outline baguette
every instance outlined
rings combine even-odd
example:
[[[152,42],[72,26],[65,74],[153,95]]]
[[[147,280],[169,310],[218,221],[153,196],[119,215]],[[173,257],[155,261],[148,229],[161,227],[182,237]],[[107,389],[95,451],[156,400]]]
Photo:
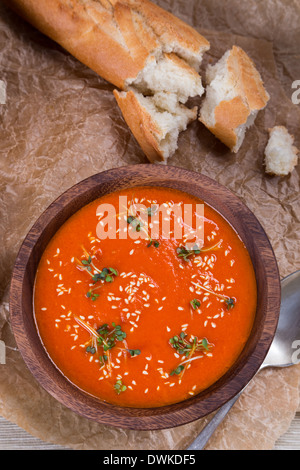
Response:
[[[244,139],[247,128],[253,124],[259,111],[265,107],[270,97],[268,93],[265,89],[260,75],[253,62],[245,52],[239,47],[233,46],[231,50],[227,51],[219,61],[214,65],[207,66],[206,77],[207,85],[205,98],[201,107],[199,119],[212,133],[235,153],[239,150]]]
[[[194,29],[173,15],[147,0],[9,0],[8,5],[34,26],[59,44],[75,57],[117,88],[114,93],[125,120],[150,161],[165,161],[177,149],[177,137],[190,121],[197,119],[194,109],[190,110],[185,104],[190,97],[201,96],[204,92],[199,72],[203,54],[209,49],[209,42]],[[166,145],[171,135],[176,141]],[[145,118],[149,126],[145,130]],[[169,124],[173,118],[174,125]]]

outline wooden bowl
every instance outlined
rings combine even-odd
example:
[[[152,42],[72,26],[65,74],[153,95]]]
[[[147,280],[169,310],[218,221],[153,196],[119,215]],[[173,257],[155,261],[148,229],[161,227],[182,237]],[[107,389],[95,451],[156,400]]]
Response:
[[[131,429],[146,430],[155,430],[174,427],[191,422],[214,411],[243,389],[259,369],[267,353],[276,330],[280,307],[280,280],[276,260],[270,243],[262,227],[251,211],[232,192],[206,176],[177,167],[142,164],[109,170],[88,178],[63,193],[40,217],[30,230],[21,247],[16,260],[12,278],[10,294],[10,311],[12,328],[19,349],[28,367],[41,386],[60,402],[80,415],[104,424]],[[147,185],[174,188],[191,194],[203,200],[221,214],[234,228],[246,246],[253,262],[257,282],[258,296],[256,317],[250,338],[240,356],[232,368],[214,384],[199,394],[179,403],[150,409],[120,407],[106,403],[82,391],[67,380],[51,361],[40,341],[36,328],[33,315],[33,292],[36,270],[42,254],[48,243],[55,233],[68,218],[81,208],[95,199],[113,191]]]

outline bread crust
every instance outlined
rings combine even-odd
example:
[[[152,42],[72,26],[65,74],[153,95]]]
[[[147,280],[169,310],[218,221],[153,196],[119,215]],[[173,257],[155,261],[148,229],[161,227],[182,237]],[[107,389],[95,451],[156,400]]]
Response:
[[[126,93],[121,93],[117,90],[114,90],[113,92],[125,120],[142,149],[151,163],[164,161],[164,157],[162,152],[159,147],[158,139],[160,135],[160,131],[151,117],[151,115],[144,110],[132,90]]]
[[[249,115],[249,108],[245,104],[241,97],[237,97],[229,101],[222,101],[215,109],[215,126],[207,128],[215,135],[227,146],[232,149],[236,146],[237,142],[237,135],[235,129],[239,126],[246,123],[247,119]]]
[[[164,162],[167,160],[161,147],[160,143],[163,138],[163,133],[162,128],[158,127],[155,119],[147,109],[141,104],[134,91],[120,92],[118,90],[114,90],[113,92],[125,120],[139,144],[151,163],[160,162]],[[197,118],[197,106],[189,110],[189,117],[186,124],[188,124]]]
[[[209,49],[209,42],[195,30],[173,15],[147,0],[9,0],[7,4],[20,15],[43,33],[58,43],[80,61],[120,89],[124,89],[126,80],[135,78],[145,65],[150,55],[160,48],[172,50],[172,47],[188,49],[192,54]]]
[[[229,73],[229,81],[234,88],[236,96],[230,100],[222,100],[214,109],[214,126],[209,126],[205,119],[200,114],[199,119],[214,135],[233,151],[238,143],[237,129],[246,123],[248,118],[253,112],[257,112],[265,107],[269,99],[269,95],[265,89],[262,79],[253,62],[247,54],[239,47],[233,46],[228,56],[226,65]]]
[[[234,45],[228,59],[227,65],[233,81],[237,81],[236,86],[240,96],[244,98],[248,105],[251,111],[259,110],[265,107],[269,99],[269,96],[265,89],[260,75],[253,62],[243,49]]]

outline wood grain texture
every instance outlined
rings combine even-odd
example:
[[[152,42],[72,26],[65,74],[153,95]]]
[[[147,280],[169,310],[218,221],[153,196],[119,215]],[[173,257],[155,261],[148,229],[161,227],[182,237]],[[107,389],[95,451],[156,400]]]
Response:
[[[16,260],[11,283],[10,296],[10,313],[13,332],[25,363],[38,381],[49,393],[66,406],[83,416],[101,423],[131,429],[148,430],[169,428],[189,423],[214,411],[241,390],[257,372],[267,353],[276,330],[280,307],[280,281],[276,260],[270,243],[262,227],[251,211],[229,190],[207,177],[181,168],[147,164],[141,164],[109,170],[86,179],[62,194],[40,217],[28,233],[21,247]],[[108,193],[127,188],[146,185],[174,188],[191,194],[203,200],[215,209],[231,224],[247,247],[252,260],[256,276],[258,301],[256,316],[253,329],[249,339],[236,364],[220,379],[205,391],[183,402],[163,407],[147,409],[118,407],[104,402],[83,392],[67,380],[50,360],[39,339],[33,317],[33,292],[36,270],[43,251],[55,233],[68,218],[91,201]]]

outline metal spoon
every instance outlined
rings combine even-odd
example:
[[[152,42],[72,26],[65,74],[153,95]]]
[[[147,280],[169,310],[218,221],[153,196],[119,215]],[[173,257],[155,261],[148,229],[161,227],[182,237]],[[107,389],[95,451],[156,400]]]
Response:
[[[281,280],[281,289],[282,293],[279,319],[276,333],[268,353],[264,361],[259,370],[269,367],[288,367],[300,362],[300,270]],[[203,450],[209,439],[235,403],[246,387],[243,390],[220,408],[211,420],[203,429],[187,450]]]

